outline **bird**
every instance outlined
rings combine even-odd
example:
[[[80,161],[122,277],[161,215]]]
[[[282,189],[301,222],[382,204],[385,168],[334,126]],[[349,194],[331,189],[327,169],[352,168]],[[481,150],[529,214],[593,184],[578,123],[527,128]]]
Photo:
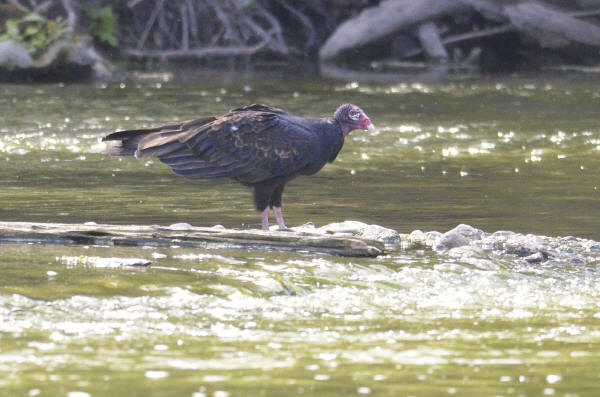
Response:
[[[170,167],[175,173],[191,179],[230,178],[253,189],[254,205],[261,214],[261,225],[263,230],[269,230],[269,209],[274,212],[279,230],[288,231],[282,212],[282,194],[286,183],[300,175],[312,175],[336,159],[349,133],[355,130],[374,131],[375,127],[362,109],[352,104],[344,104],[338,107],[332,118],[303,118],[288,113],[281,109],[262,104],[254,104],[234,109],[224,115],[207,117],[189,121],[169,123],[156,127],[119,131],[107,135],[101,140],[109,143],[102,153],[114,156],[132,156],[139,159],[155,157]]]

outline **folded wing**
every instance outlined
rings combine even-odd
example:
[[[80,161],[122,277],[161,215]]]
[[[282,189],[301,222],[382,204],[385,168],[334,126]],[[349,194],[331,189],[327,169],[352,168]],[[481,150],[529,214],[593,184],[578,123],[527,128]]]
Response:
[[[110,135],[104,140],[117,140],[123,155],[133,155],[132,150],[137,158],[156,157],[172,168],[175,173],[193,179],[229,177],[248,184],[252,184],[278,177],[293,175],[299,172],[318,156],[319,146],[318,137],[306,127],[294,121],[282,110],[262,105],[253,105],[237,109],[221,117],[196,120],[178,124],[171,124],[152,129],[118,132]]]

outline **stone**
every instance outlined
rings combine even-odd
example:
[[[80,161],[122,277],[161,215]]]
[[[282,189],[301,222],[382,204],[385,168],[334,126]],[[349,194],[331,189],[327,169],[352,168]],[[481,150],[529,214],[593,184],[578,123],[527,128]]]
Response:
[[[34,61],[26,48],[21,44],[13,40],[7,40],[3,41],[0,41],[0,67],[2,67],[11,70],[15,68],[29,68],[34,66]]]
[[[547,246],[541,237],[529,234],[529,235],[514,234],[505,241],[502,248],[509,254],[513,254],[519,257],[527,257],[537,253],[541,253],[548,257],[548,248]]]
[[[531,264],[537,263],[541,263],[543,262],[548,258],[544,256],[542,252],[537,252],[522,259]]]
[[[380,241],[387,244],[399,244],[401,239],[400,235],[397,231],[377,225],[370,225],[362,222],[354,221],[345,221],[343,222],[333,223],[318,229],[324,230],[326,233],[337,234],[349,234],[363,238]]]
[[[452,248],[468,245],[473,241],[482,239],[486,234],[481,230],[465,224],[461,224],[453,229],[443,234],[435,243],[433,247],[434,251],[446,251]]]
[[[182,223],[171,224],[168,228],[172,230],[179,231],[183,231],[192,230],[193,228],[193,226],[188,223],[186,223],[182,222]]]

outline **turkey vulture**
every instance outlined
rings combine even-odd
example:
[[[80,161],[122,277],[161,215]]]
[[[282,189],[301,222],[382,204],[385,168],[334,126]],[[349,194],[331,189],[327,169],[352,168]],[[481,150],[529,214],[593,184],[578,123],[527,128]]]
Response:
[[[287,230],[281,211],[282,192],[286,183],[297,176],[315,174],[328,162],[333,162],[342,147],[345,137],[354,129],[375,130],[370,120],[359,107],[349,104],[340,105],[332,119],[303,118],[292,115],[280,109],[260,104],[254,104],[233,110],[219,117],[209,117],[191,121],[172,123],[153,128],[119,131],[104,137],[102,141],[111,141],[103,153],[115,156],[134,156],[138,158],[158,157],[160,161],[170,166],[175,173],[193,179],[231,178],[243,184],[254,188],[254,203],[258,211],[262,212],[262,230],[269,230],[268,209],[273,209],[280,230]]]

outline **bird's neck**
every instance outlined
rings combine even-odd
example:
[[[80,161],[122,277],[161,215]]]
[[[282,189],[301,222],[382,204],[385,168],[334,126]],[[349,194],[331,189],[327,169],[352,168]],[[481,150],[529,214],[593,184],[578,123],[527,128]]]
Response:
[[[323,134],[321,135],[322,145],[326,153],[325,153],[328,162],[332,162],[336,158],[344,143],[344,138],[347,134],[345,136],[344,131],[341,127],[340,123],[335,119],[330,121],[330,127],[323,130]]]
[[[336,119],[332,119],[331,121],[332,125],[333,123],[342,134],[342,139],[346,137],[351,131],[346,125],[340,122]]]

